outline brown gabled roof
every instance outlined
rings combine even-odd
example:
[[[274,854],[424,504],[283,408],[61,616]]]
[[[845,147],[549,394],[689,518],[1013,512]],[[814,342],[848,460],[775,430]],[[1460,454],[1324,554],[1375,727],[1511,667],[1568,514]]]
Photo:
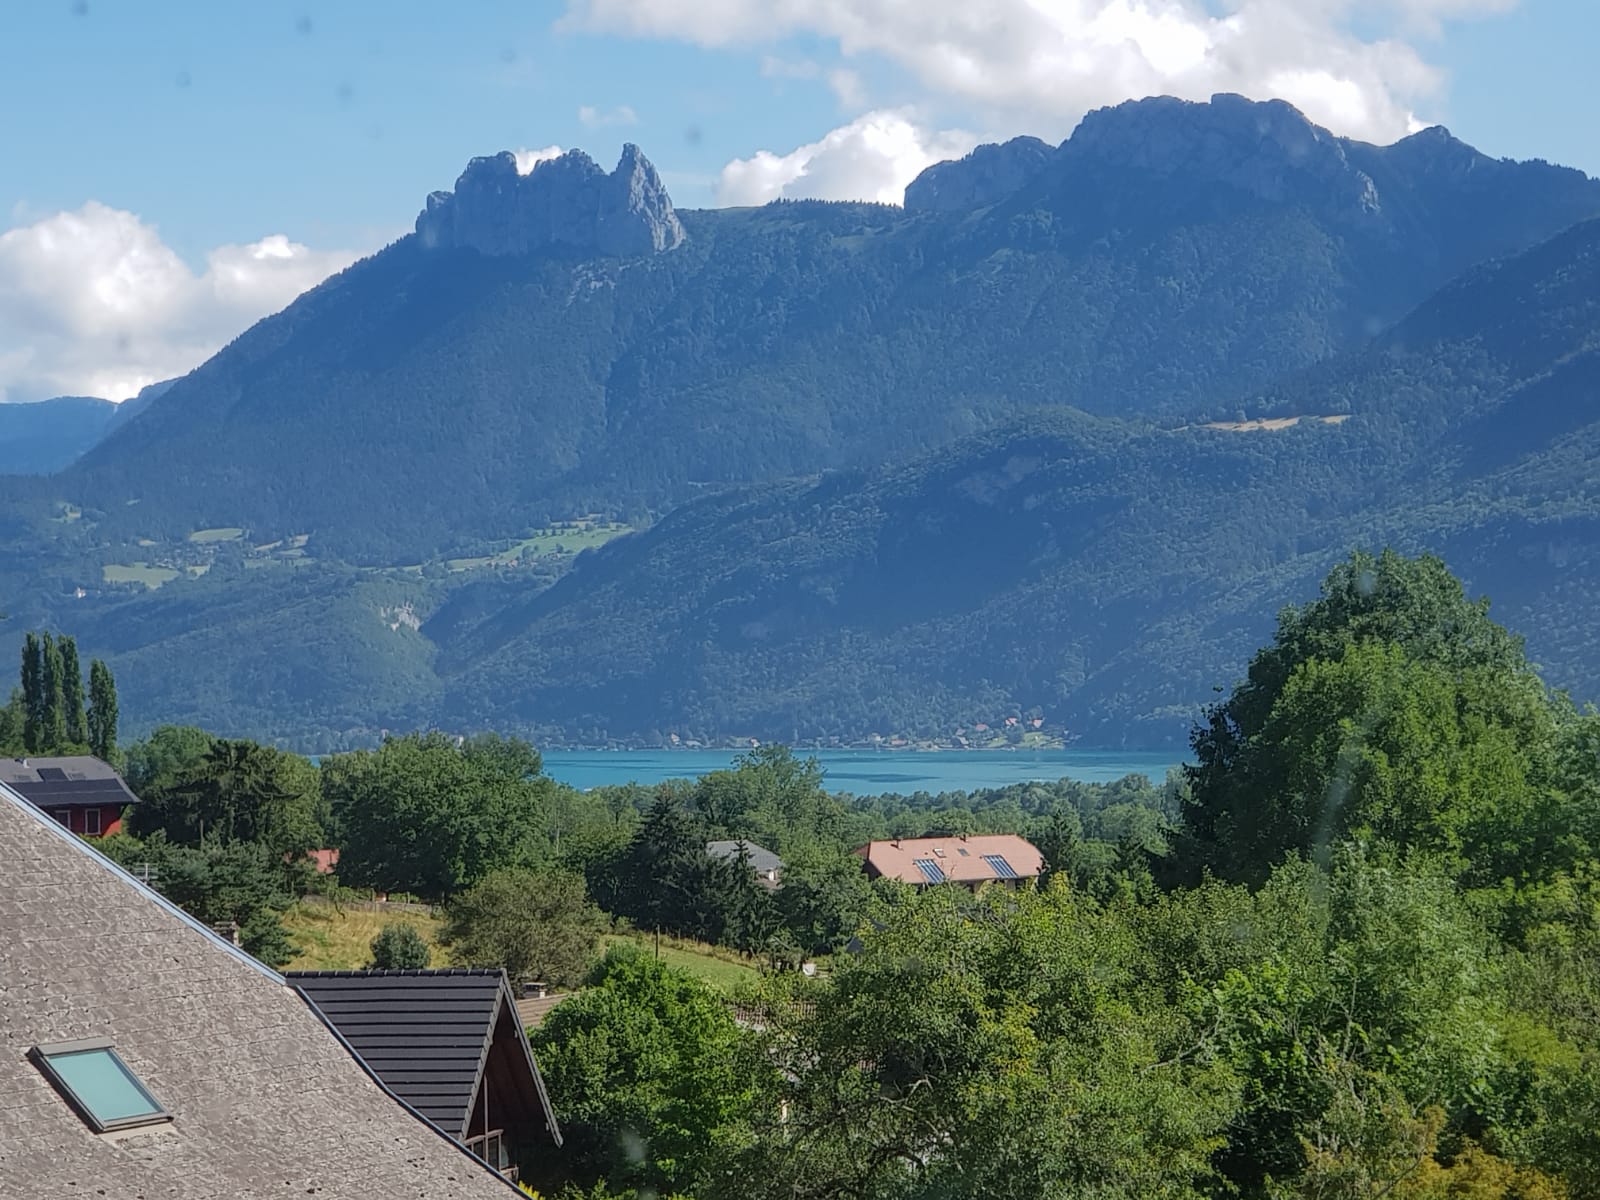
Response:
[[[517,1194],[504,1180],[388,1092],[283,978],[212,934],[0,784],[0,846],[6,847],[6,870],[0,877],[0,1195],[9,1200],[54,1200],[66,1196],[161,1197],[165,1200],[315,1196],[335,1197],[402,1196],[417,1200],[496,1200]],[[28,1056],[34,1046],[106,1038],[172,1120],[113,1135],[94,1133]]]
[[[865,860],[869,874],[917,885],[944,882],[968,884],[986,881],[1036,878],[1044,867],[1042,852],[1019,835],[972,835],[875,841],[852,852]]]

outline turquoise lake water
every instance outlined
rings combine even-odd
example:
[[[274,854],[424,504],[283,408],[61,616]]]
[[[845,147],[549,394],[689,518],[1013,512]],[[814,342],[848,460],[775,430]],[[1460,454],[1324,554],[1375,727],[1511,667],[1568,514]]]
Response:
[[[1088,782],[1105,782],[1140,773],[1159,784],[1169,768],[1180,761],[1178,753],[1074,749],[1042,751],[812,751],[825,772],[825,785],[830,791],[863,794],[966,791],[1032,781],[1054,781],[1065,778]],[[543,753],[546,774],[580,789],[633,782],[649,785],[676,778],[691,778],[731,766],[737,751],[680,751],[550,751]]]

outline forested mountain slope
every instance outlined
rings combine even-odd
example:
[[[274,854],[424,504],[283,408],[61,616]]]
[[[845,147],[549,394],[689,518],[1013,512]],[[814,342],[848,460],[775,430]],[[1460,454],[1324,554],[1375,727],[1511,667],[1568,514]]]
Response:
[[[1593,638],[1600,554],[1600,222],[1588,222],[1521,256],[1470,272],[1364,351],[1301,374],[1248,402],[1249,417],[1302,417],[1281,429],[1133,424],[1068,413],[1043,414],[960,443],[905,467],[750,490],[686,506],[649,531],[588,555],[554,588],[497,612],[458,618],[448,603],[425,631],[448,644],[447,663],[471,662],[448,699],[446,711],[594,731],[646,732],[665,719],[696,731],[752,729],[766,736],[851,736],[867,729],[946,728],[1005,711],[1037,710],[1095,742],[1181,738],[1214,680],[1235,672],[1277,605],[1301,597],[1352,544],[1440,549],[1475,589],[1497,596],[1499,617],[1527,634],[1555,683],[1600,695],[1600,640]]]
[[[86,511],[106,537],[180,537],[199,527],[244,527],[259,541],[310,533],[327,552],[364,563],[396,563],[580,513],[656,513],[714,486],[902,460],[1048,405],[1125,417],[1229,412],[1241,396],[1369,337],[1474,261],[1528,246],[1600,210],[1600,182],[1549,164],[1493,161],[1436,129],[1382,149],[1332,137],[1286,105],[1219,96],[1209,105],[1150,99],[1091,114],[1064,145],[997,173],[993,154],[943,166],[941,207],[803,203],[676,215],[652,167],[630,146],[612,174],[572,154],[518,178],[510,156],[473,162],[452,193],[435,195],[413,234],[339,275],[236,340],[46,488],[11,486],[13,498],[68,502]]]
[[[64,396],[31,403],[0,403],[0,471],[9,474],[38,475],[49,474],[66,466],[99,441],[115,420],[119,406],[109,401],[91,397]]]

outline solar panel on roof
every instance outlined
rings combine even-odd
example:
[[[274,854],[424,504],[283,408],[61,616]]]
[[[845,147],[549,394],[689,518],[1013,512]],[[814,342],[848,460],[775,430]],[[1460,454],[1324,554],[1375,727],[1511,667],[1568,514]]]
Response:
[[[939,864],[934,859],[916,859],[913,864],[918,868],[929,883],[943,883],[946,877]]]
[[[996,878],[1007,879],[1015,879],[1020,877],[1003,855],[983,855],[981,859],[994,871]]]

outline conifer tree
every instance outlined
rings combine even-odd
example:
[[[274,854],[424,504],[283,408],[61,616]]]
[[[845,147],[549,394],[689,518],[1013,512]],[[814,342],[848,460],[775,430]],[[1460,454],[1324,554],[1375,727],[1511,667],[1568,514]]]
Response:
[[[113,761],[116,751],[118,712],[118,703],[114,679],[110,670],[103,661],[96,659],[91,664],[87,729],[90,752],[96,757],[108,762]]]
[[[63,636],[59,642],[63,674],[63,698],[66,741],[76,748],[87,744],[87,736],[83,680],[75,637]]]

